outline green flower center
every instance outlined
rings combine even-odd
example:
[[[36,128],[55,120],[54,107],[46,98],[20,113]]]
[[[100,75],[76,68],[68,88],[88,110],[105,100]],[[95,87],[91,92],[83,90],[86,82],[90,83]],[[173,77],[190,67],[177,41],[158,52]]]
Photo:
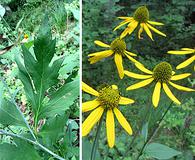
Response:
[[[116,38],[111,44],[111,49],[116,53],[123,55],[126,49],[126,45],[125,41],[119,38]]]
[[[146,6],[142,6],[138,8],[134,13],[134,14],[133,18],[137,21],[141,23],[146,22],[149,20],[149,12]]]
[[[158,64],[157,64],[154,69],[153,72],[153,76],[156,82],[157,81],[158,81],[162,83],[164,82],[168,82],[171,78],[172,74],[172,68],[170,64],[166,62],[162,62]]]
[[[101,105],[102,106],[106,109],[111,109],[115,107],[118,107],[120,97],[119,92],[117,89],[114,89],[110,86],[106,86],[99,90],[99,95],[98,100],[100,101]]]

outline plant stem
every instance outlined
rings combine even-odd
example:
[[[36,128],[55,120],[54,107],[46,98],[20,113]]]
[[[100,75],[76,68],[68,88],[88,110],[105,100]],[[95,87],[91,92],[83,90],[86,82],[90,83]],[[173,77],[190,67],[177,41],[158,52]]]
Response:
[[[150,116],[150,108],[152,107],[149,107],[153,104],[152,103],[150,100],[148,103],[148,107],[145,108],[145,113],[144,117],[140,122],[140,124],[138,124],[138,128],[141,128],[146,120],[149,114],[149,118]],[[127,150],[125,154],[124,153],[124,157],[123,160],[129,152],[129,150],[130,152],[132,147],[134,143],[134,142],[139,134],[139,133],[138,129],[135,133],[133,138],[131,142],[127,148],[128,148],[128,152]]]
[[[30,139],[24,137],[17,134],[7,132],[3,130],[0,130],[0,135],[5,135],[18,138],[26,141],[41,148],[43,150],[47,152],[53,156],[54,157],[60,160],[65,160],[65,159],[59,156],[48,149],[42,145],[37,141],[34,141]]]
[[[139,160],[140,156],[142,155],[144,150],[146,146],[153,138],[156,134],[159,129],[162,122],[164,118],[168,112],[171,107],[173,103],[172,101],[169,106],[167,108],[163,115],[159,121],[157,125],[153,131],[151,135],[144,144],[141,149],[136,159],[137,160]]]
[[[99,140],[101,128],[104,115],[103,114],[100,120],[99,124],[97,128],[96,137],[95,135],[95,140],[92,147],[91,158],[90,160],[95,160],[96,154],[97,149],[99,144]]]

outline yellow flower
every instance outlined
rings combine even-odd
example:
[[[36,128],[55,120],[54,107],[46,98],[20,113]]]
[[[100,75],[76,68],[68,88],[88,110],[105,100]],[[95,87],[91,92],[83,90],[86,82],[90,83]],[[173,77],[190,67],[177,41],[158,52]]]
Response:
[[[168,51],[167,53],[171,54],[184,55],[189,54],[193,54],[192,57],[191,57],[180,64],[175,68],[178,69],[184,68],[189,65],[193,62],[195,61],[195,49],[185,48],[181,48],[181,50],[179,51]],[[195,64],[194,66],[194,72],[195,70]]]
[[[135,64],[138,69],[145,73],[147,73],[147,75],[139,74],[127,71],[124,71],[125,75],[126,75],[132,78],[140,79],[144,79],[144,80],[138,83],[132,85],[127,88],[126,90],[132,90],[140,88],[150,84],[153,82],[156,82],[153,93],[152,100],[154,107],[157,107],[159,103],[160,97],[161,88],[163,88],[165,92],[170,99],[177,104],[181,104],[179,100],[175,97],[169,88],[168,85],[170,85],[175,88],[179,90],[186,91],[195,91],[195,90],[173,83],[172,81],[175,81],[183,79],[191,75],[190,73],[186,73],[177,75],[175,75],[175,73],[172,69],[171,65],[169,63],[165,62],[160,62],[162,63],[157,64],[153,70],[154,71],[149,70],[142,65],[138,64]]]
[[[95,99],[91,101],[85,102],[82,104],[82,112],[85,112],[93,110],[84,122],[83,121],[82,128],[82,136],[84,136],[88,135],[91,130],[94,126],[100,119],[103,114],[104,110],[106,113],[106,129],[108,144],[111,149],[114,146],[115,142],[115,129],[114,114],[121,125],[126,131],[129,135],[132,135],[132,128],[123,115],[119,110],[118,107],[119,104],[124,105],[130,104],[134,103],[134,100],[120,96],[117,85],[107,86],[102,87],[97,91],[95,90],[83,82],[82,83],[82,90],[92,95],[96,96],[96,98]]]
[[[133,56],[137,56],[137,55],[133,53],[126,50],[126,44],[124,40],[119,38],[117,38],[109,45],[97,40],[93,42],[96,44],[102,47],[108,48],[108,50],[103,51],[94,53],[87,55],[91,58],[89,58],[90,64],[93,64],[99,61],[104,58],[111,56],[114,54],[114,60],[117,67],[118,73],[119,73],[119,77],[122,79],[124,76],[123,60],[122,57],[125,56],[131,61],[135,63],[139,63],[138,61],[131,57]]]
[[[135,11],[133,17],[119,17],[117,18],[124,20],[113,30],[115,31],[124,25],[128,24],[127,28],[122,32],[120,38],[124,38],[127,34],[131,34],[136,28],[139,24],[140,26],[140,28],[138,32],[138,38],[141,39],[141,33],[142,33],[144,29],[145,31],[149,37],[153,40],[152,34],[150,30],[151,30],[162,36],[166,37],[166,35],[155,28],[151,25],[165,25],[162,23],[151,21],[149,19],[149,12],[146,6],[141,6]]]

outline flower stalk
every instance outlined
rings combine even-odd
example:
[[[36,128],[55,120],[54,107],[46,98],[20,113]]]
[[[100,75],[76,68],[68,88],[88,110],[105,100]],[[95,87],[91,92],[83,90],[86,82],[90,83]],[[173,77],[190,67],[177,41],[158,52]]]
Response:
[[[100,133],[102,125],[102,123],[104,115],[101,117],[101,118],[97,127],[97,130],[94,142],[92,147],[91,156],[91,160],[95,160],[96,156],[96,152],[99,144]]]
[[[142,147],[136,159],[134,160],[139,160],[139,159],[142,155],[145,148],[150,141],[151,141],[158,131],[161,125],[161,124],[163,121],[166,115],[171,107],[173,103],[172,101],[165,111],[163,115],[159,121],[157,125],[157,127],[155,127],[155,128],[152,132],[152,133],[146,141]]]

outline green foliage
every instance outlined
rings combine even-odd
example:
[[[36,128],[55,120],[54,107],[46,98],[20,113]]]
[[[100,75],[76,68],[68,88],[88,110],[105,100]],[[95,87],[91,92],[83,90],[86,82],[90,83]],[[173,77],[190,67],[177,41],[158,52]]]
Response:
[[[41,160],[41,158],[38,153],[31,144],[29,144],[26,142],[22,140],[18,139],[14,139],[14,143],[16,144],[10,144],[6,143],[0,144],[0,159],[3,160],[12,160],[10,159],[19,160],[23,159],[34,160]]]
[[[1,97],[0,102],[0,135],[2,135],[0,140],[1,144],[0,159],[6,160],[15,159],[70,159],[74,160],[79,159],[79,131],[78,126],[79,106],[78,98],[79,92],[79,77],[78,73],[79,69],[79,25],[77,17],[75,18],[75,14],[70,10],[76,10],[73,12],[79,12],[79,1],[74,1],[68,4],[61,0],[58,5],[53,1],[26,0],[28,1],[16,1],[6,2],[7,7],[10,7],[11,11],[8,11],[4,17],[0,22],[0,34],[4,35],[0,40],[1,41],[0,50],[15,43],[18,38],[20,43],[24,38],[23,33],[27,33],[29,37],[28,42],[23,44],[19,44],[3,55],[0,56],[1,77],[4,77],[7,87],[0,92]],[[16,108],[16,104],[24,115],[25,119],[30,126],[30,131],[23,118]],[[3,131],[14,134],[8,136]],[[44,17],[45,11],[49,15]],[[12,154],[5,156],[8,152]],[[40,20],[43,19],[42,26]],[[20,138],[11,138],[18,136]],[[4,86],[0,83],[1,88]],[[70,31],[68,27],[72,27]],[[60,12],[58,9],[61,7]],[[35,137],[31,134],[34,133]]]
[[[148,145],[147,145],[145,150],[145,154],[146,154],[150,157],[152,157],[160,160],[165,159],[169,159],[182,153],[180,152],[179,152],[167,146],[157,143],[152,143]]]

